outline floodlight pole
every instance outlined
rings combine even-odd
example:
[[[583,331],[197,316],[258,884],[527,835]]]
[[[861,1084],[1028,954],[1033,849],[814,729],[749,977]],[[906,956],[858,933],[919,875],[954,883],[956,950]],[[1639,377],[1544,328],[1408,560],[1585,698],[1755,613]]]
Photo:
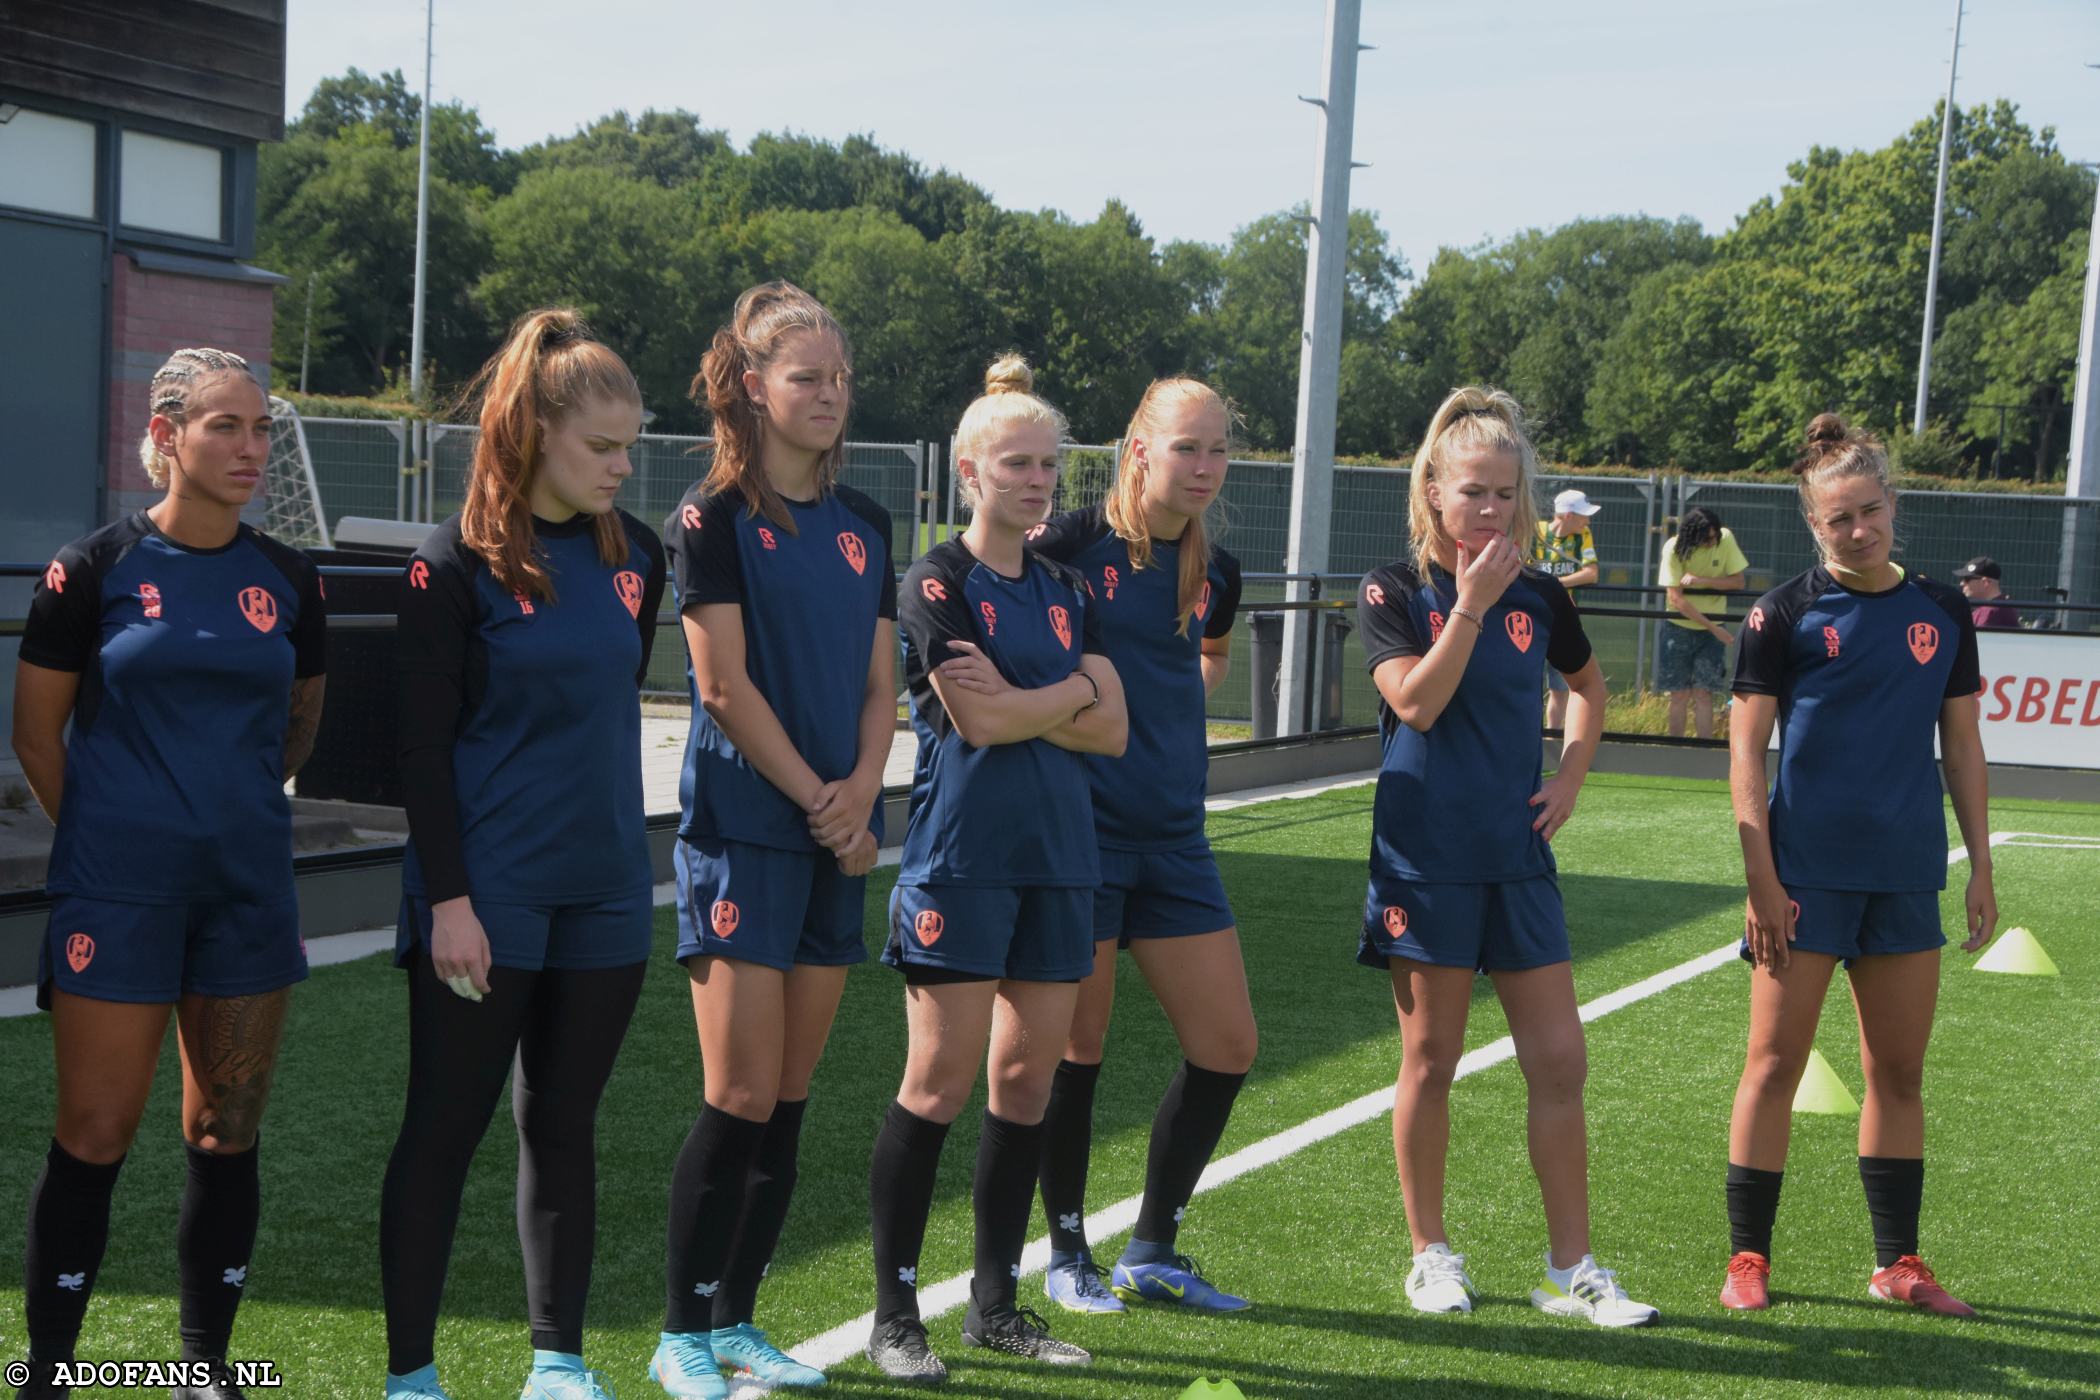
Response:
[[[1293,458],[1290,523],[1285,568],[1293,575],[1325,573],[1329,560],[1341,329],[1348,239],[1350,173],[1361,0],[1327,0],[1325,89],[1322,99],[1302,98],[1319,110],[1320,141],[1307,239],[1307,271]],[[1312,732],[1319,718],[1313,683],[1318,671],[1319,614],[1307,609],[1285,613],[1277,715],[1279,734]],[[1307,602],[1315,595],[1311,581],[1300,579],[1287,584],[1288,600]]]
[[[429,430],[422,410],[428,225],[429,153],[434,15],[434,0],[426,0],[426,46],[425,77],[420,114],[417,214],[413,295],[410,379],[411,397],[415,405],[415,469],[425,469]]]
[[[2100,187],[2096,187],[2096,201],[2090,232],[2073,403],[2069,465],[2065,488],[2067,498],[2100,495]],[[2080,511],[2066,506],[2058,587],[2066,592],[2068,601],[2100,601],[2100,597],[2084,599],[2069,596],[2076,579],[2079,552],[2095,547],[2089,540],[2080,540]],[[2086,532],[2091,534],[2095,523],[2087,517]]]
[[[1943,116],[1927,284],[1924,303],[1923,328],[1913,424],[1913,434],[1924,433],[1926,425],[1937,285],[1942,245],[1945,200],[1948,181],[1952,123],[1955,111],[1955,88],[1964,0],[1957,0],[1948,87]]]

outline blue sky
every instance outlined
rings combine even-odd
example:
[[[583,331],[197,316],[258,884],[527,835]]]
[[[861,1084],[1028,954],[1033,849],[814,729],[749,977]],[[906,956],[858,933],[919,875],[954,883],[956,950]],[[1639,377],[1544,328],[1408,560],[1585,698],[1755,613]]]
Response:
[[[439,0],[434,93],[474,104],[505,146],[566,132],[614,108],[686,107],[742,144],[758,131],[791,129],[836,140],[856,131],[972,178],[1004,204],[1092,217],[1109,197],[1123,199],[1156,237],[1221,241],[1245,221],[1308,197],[1315,149],[1313,111],[1294,98],[1319,92],[1324,7],[1320,0],[1057,0],[1036,4],[911,0],[883,3],[627,0]],[[1356,137],[1355,207],[1373,210],[1416,270],[1438,249],[1594,214],[1690,215],[1715,232],[1785,179],[1785,166],[1815,144],[1878,147],[1930,110],[1944,88],[1954,0],[1467,0],[1365,0]],[[2052,125],[2071,159],[2100,158],[2099,6],[2092,0],[1968,0],[1958,101],[2012,98],[2032,125]],[[295,113],[317,79],[352,65],[421,77],[423,0],[290,1],[288,101]]]

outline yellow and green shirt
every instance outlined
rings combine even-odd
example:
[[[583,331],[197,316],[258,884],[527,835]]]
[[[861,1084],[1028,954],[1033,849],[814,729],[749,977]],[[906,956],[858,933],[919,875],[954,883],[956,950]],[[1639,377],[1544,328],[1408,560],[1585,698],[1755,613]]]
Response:
[[[1538,524],[1532,555],[1533,564],[1549,575],[1563,580],[1584,567],[1597,564],[1598,556],[1592,532],[1586,527],[1575,535],[1565,536],[1558,534],[1551,519]]]
[[[1731,531],[1723,526],[1718,543],[1695,548],[1680,558],[1675,535],[1665,543],[1658,583],[1664,587],[1680,587],[1684,576],[1724,577],[1746,571],[1748,562]],[[1720,593],[1686,593],[1687,600],[1713,622],[1725,622],[1727,599]],[[1703,630],[1699,624],[1679,615],[1669,619],[1674,625],[1693,630]]]

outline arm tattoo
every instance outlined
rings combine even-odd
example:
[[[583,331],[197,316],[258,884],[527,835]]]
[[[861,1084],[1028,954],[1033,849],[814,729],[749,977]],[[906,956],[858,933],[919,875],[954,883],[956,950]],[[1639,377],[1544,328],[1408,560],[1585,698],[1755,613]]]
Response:
[[[289,1002],[290,988],[252,996],[204,999],[194,1023],[197,1033],[193,1044],[186,1037],[184,1047],[193,1077],[206,1097],[198,1137],[213,1137],[223,1143],[246,1144],[253,1142],[268,1093]]]
[[[295,681],[291,691],[289,717],[285,735],[283,775],[287,782],[295,775],[311,755],[322,711],[325,677],[316,676]]]

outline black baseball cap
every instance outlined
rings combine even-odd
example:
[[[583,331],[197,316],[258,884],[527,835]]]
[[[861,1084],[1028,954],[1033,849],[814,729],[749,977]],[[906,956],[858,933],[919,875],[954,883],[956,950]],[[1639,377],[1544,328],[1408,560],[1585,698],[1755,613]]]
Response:
[[[1954,578],[1959,581],[1965,581],[1976,578],[1986,578],[1999,581],[2002,577],[2000,566],[1996,561],[1988,556],[1976,556],[1954,571]]]

